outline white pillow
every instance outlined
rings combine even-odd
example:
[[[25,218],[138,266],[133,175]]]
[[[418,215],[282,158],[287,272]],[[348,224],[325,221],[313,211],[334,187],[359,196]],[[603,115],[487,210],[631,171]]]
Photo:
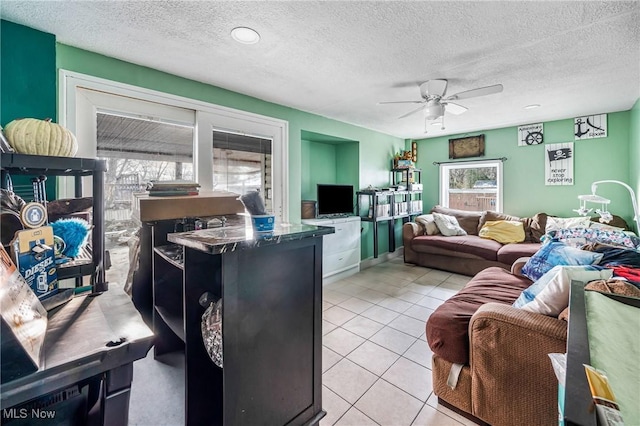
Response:
[[[545,233],[565,228],[589,228],[591,222],[590,217],[586,217],[578,216],[580,217],[561,218],[548,216],[546,224]]]
[[[608,231],[624,231],[624,228],[621,228],[602,223],[591,221],[590,226],[588,226],[592,229],[596,229]]]
[[[554,267],[546,273],[521,294],[519,298],[514,302],[514,306],[524,310],[545,315],[557,317],[569,304],[569,298],[571,282],[573,280],[587,282],[600,279],[608,279],[612,277],[613,270],[607,269],[600,270],[592,265],[575,266],[559,265]]]
[[[425,235],[435,235],[440,233],[434,218],[432,214],[427,214],[425,215],[420,215],[415,218],[415,222],[421,225],[425,228]]]
[[[433,216],[438,229],[442,235],[447,236],[456,236],[467,235],[466,231],[461,228],[457,220],[454,216],[447,215],[439,213],[433,213]]]

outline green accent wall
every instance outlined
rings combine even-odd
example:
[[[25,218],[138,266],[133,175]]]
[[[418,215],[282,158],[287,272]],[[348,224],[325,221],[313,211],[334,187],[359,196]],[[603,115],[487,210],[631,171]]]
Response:
[[[418,140],[418,167],[423,170],[425,210],[438,203],[439,167],[432,162],[448,162],[448,139],[481,134],[485,134],[485,156],[476,159],[508,158],[503,164],[504,212],[521,216],[530,216],[538,212],[567,217],[577,215],[573,211],[579,204],[577,195],[589,194],[592,181],[609,179],[629,182],[632,177],[630,169],[635,163],[627,158],[635,152],[630,147],[630,127],[631,111],[608,113],[608,137],[588,140],[574,141],[573,129],[574,125],[573,119],[544,122],[544,144],[530,146],[518,146],[517,126],[443,137]],[[544,172],[545,144],[574,142],[574,186],[546,186]],[[627,190],[616,184],[602,184],[597,193],[611,199],[610,212],[621,216],[631,224],[632,209]]]
[[[2,107],[0,111],[0,123],[4,126],[11,121],[18,118],[37,118],[41,119],[50,118],[56,122],[56,75],[55,36],[7,21],[3,20],[0,23],[0,71],[1,75],[0,92],[0,100]]]
[[[629,153],[629,169],[630,171],[629,184],[634,190],[637,198],[640,198],[640,98],[639,98],[630,112],[630,133],[629,138],[630,142]],[[636,224],[636,233],[640,235],[640,224]]]
[[[347,174],[352,175],[358,174],[356,188],[372,185],[381,186],[389,184],[389,162],[394,152],[404,147],[404,140],[385,134],[261,100],[217,87],[108,57],[95,53],[58,43],[56,47],[56,62],[58,68],[159,91],[250,112],[285,120],[289,122],[289,218],[292,223],[300,222],[302,194],[309,194],[310,176],[308,168],[312,159],[302,152],[302,136],[303,132],[331,135],[342,140],[357,142],[358,156],[351,156],[358,159],[357,164],[350,165]],[[361,244],[363,259],[373,256],[373,248],[370,223],[363,223],[364,232]],[[380,252],[384,253],[388,245],[385,232],[380,231]],[[303,181],[306,185],[303,192]],[[304,163],[307,169],[303,170]]]
[[[338,183],[337,178],[336,155],[336,145],[314,142],[302,140],[303,169],[302,176],[302,199],[307,200],[316,200],[316,186],[318,183],[329,184],[334,184]]]
[[[56,40],[54,35],[39,31],[8,21],[0,20],[0,123],[3,127],[14,119],[23,118],[37,118],[41,119],[50,118],[55,122],[57,118],[56,111],[56,63],[55,48]],[[17,187],[23,185],[31,188],[30,177],[26,176],[12,176],[13,184]],[[55,179],[49,179],[46,183],[48,200],[55,197]]]

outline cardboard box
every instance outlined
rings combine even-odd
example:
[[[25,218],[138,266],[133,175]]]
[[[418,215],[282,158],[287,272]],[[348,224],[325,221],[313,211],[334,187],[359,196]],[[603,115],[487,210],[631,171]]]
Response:
[[[244,206],[239,199],[239,194],[223,191],[213,191],[209,192],[202,192],[198,195],[186,196],[177,196],[151,197],[146,193],[133,194],[135,203],[133,212],[133,216],[142,222],[147,222],[161,220],[177,219],[188,217],[205,217],[210,216],[235,214],[245,212]]]

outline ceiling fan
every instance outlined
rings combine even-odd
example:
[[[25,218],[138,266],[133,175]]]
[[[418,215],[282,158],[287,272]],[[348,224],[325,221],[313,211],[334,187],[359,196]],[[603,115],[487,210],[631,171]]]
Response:
[[[421,104],[418,108],[407,113],[399,117],[399,119],[407,117],[422,110],[424,110],[426,120],[434,120],[444,115],[445,111],[458,115],[465,112],[467,108],[461,105],[451,102],[452,101],[460,100],[502,92],[503,86],[500,84],[473,89],[461,92],[445,97],[448,83],[445,79],[436,79],[434,80],[429,80],[419,85],[422,100],[406,101],[390,101],[380,102],[377,104],[402,104],[406,103]]]

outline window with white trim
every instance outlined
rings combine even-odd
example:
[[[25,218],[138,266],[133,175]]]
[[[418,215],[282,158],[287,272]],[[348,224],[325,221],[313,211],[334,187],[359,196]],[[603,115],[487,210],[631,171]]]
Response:
[[[460,162],[440,164],[440,205],[455,209],[470,211],[492,211],[501,212],[503,204],[502,193],[502,161],[498,160]]]

